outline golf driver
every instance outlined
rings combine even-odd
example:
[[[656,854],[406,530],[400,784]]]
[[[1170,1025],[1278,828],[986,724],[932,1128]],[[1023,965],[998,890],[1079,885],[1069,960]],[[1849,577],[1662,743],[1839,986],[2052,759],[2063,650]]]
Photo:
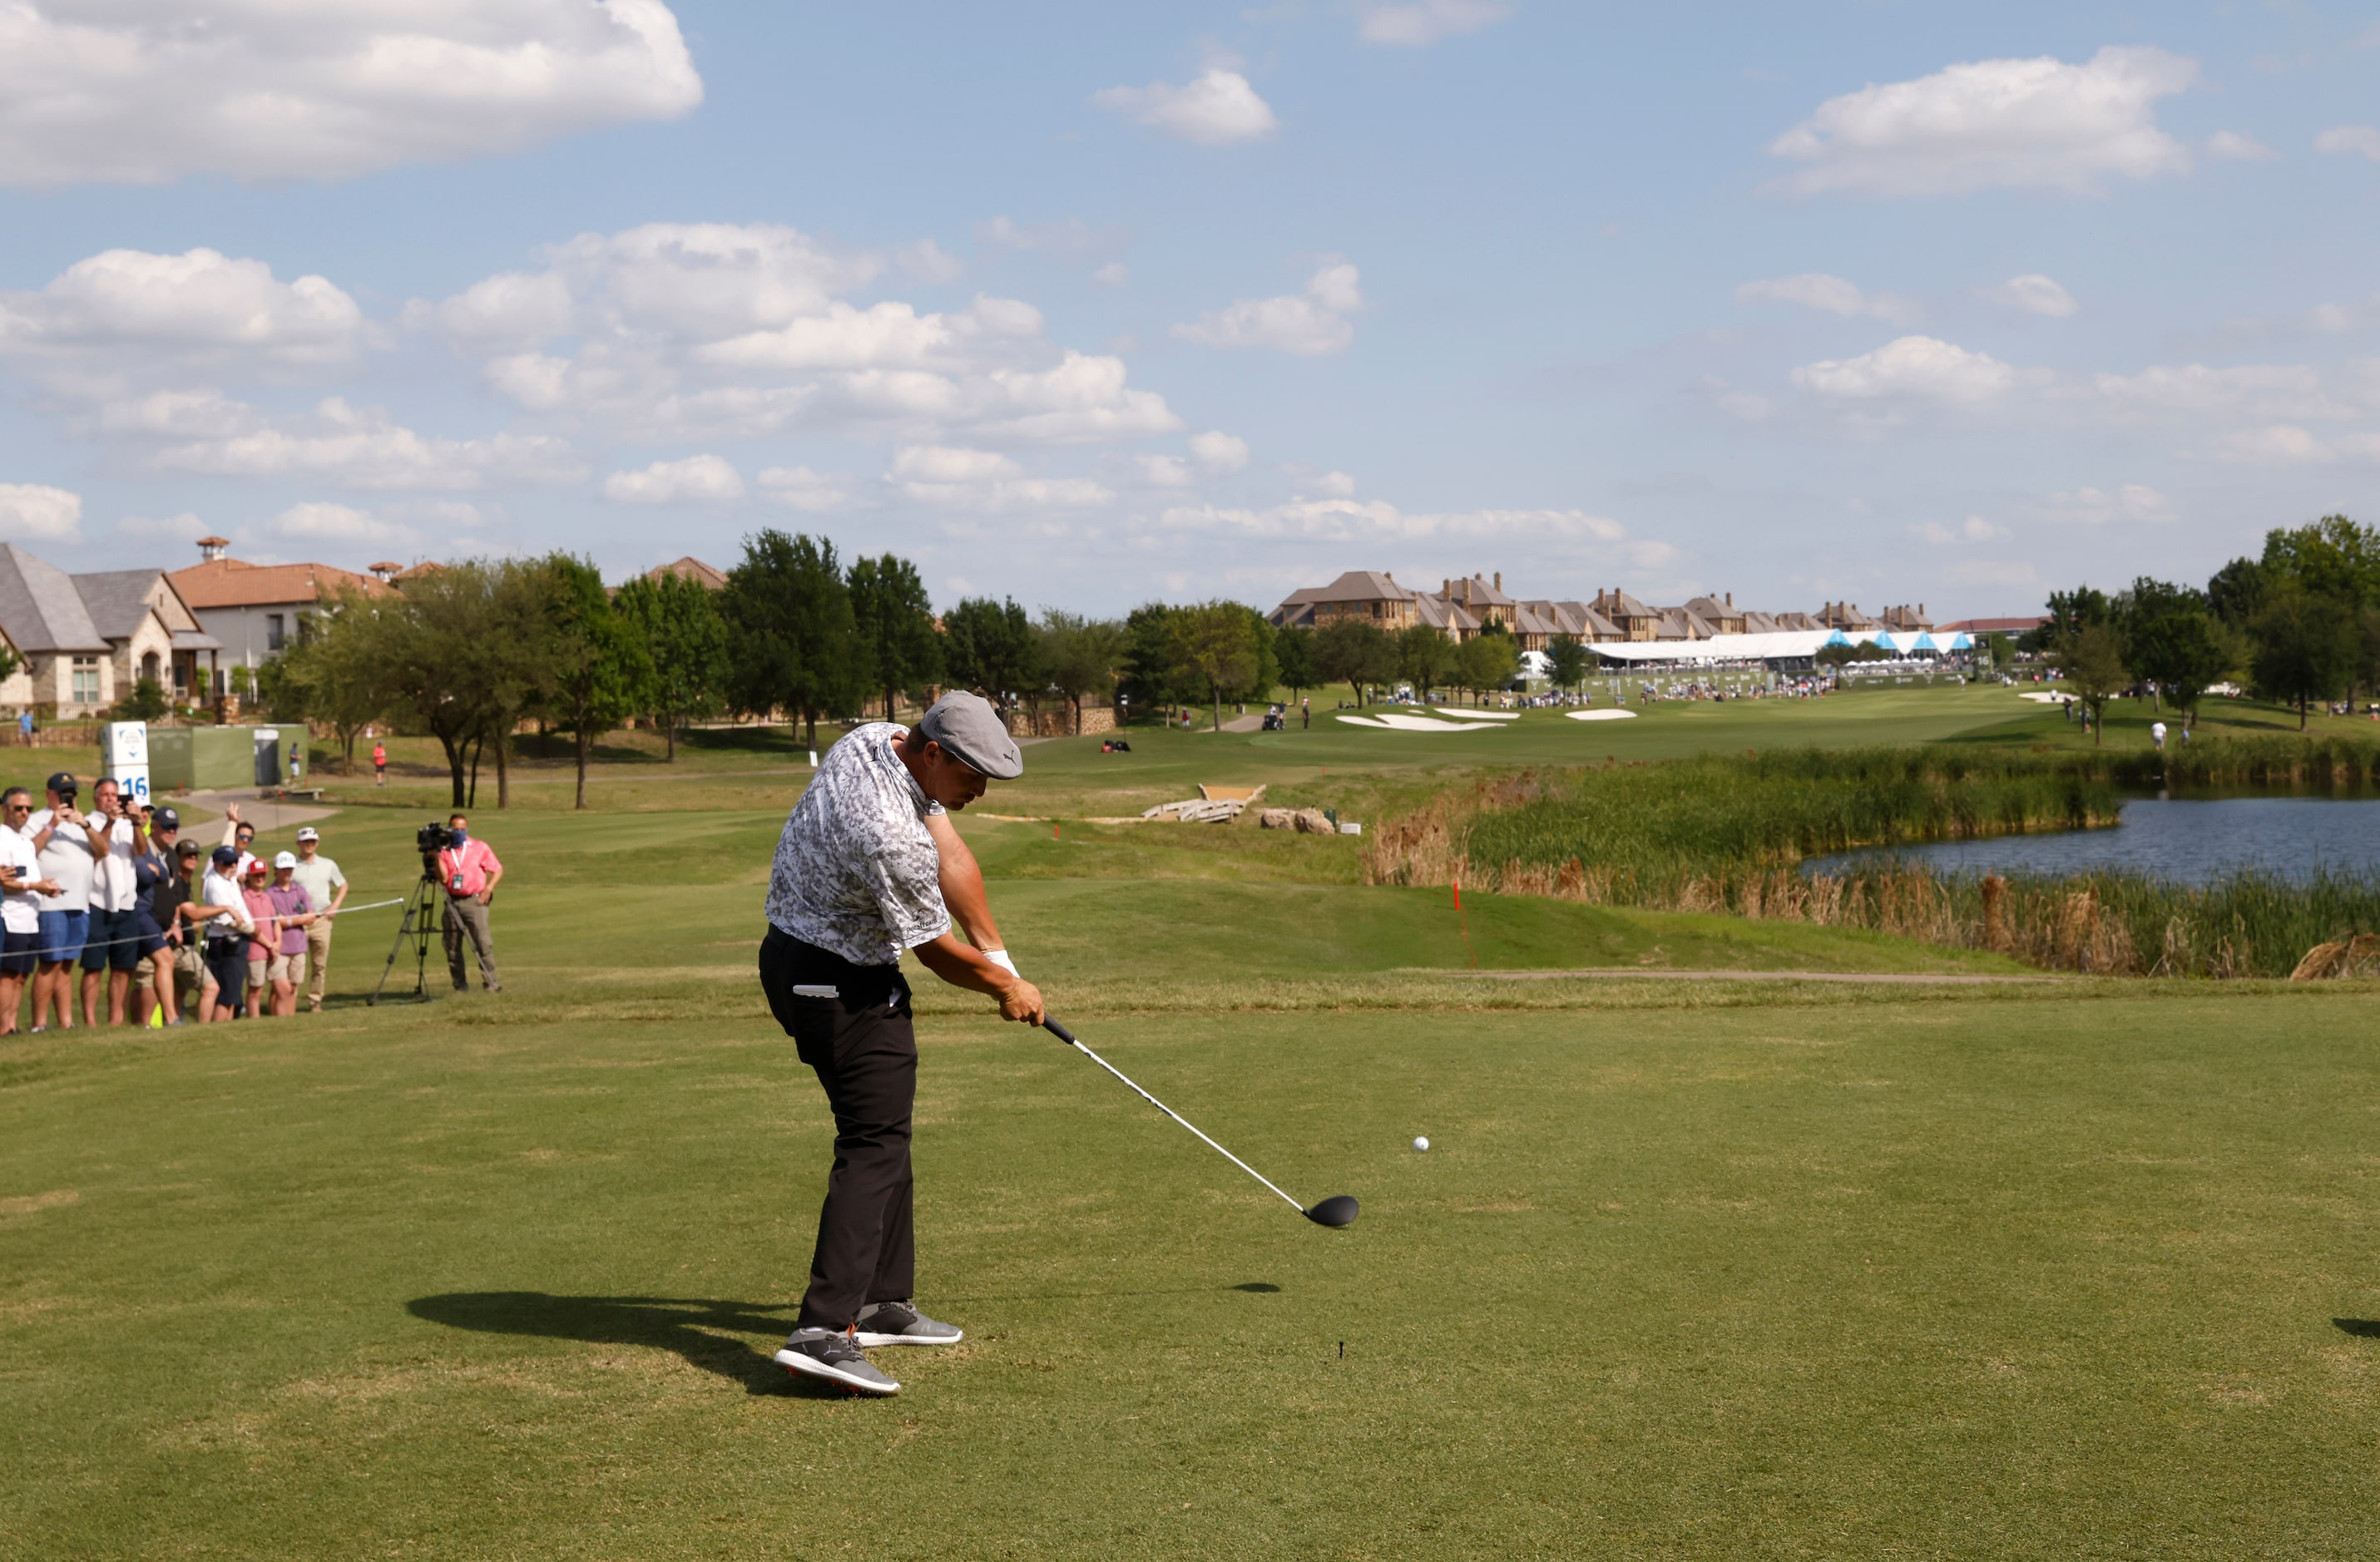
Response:
[[[1317,1224],[1330,1227],[1349,1226],[1360,1213],[1357,1200],[1343,1193],[1328,1198],[1308,1209],[1099,1057],[1055,1018],[1045,1016],[1044,1026],[1056,1039],[1078,1050],[1148,1102]]]

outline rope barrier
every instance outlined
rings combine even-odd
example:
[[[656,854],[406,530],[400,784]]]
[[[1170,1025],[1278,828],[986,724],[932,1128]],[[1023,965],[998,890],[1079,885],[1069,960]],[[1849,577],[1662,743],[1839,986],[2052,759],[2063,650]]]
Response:
[[[314,914],[320,916],[327,916],[335,923],[336,919],[361,912],[377,910],[407,904],[407,898],[398,898],[381,902],[343,907],[334,913]],[[110,948],[117,944],[144,942],[152,938],[164,938],[163,931],[155,934],[140,934],[104,940],[87,940],[79,948],[82,950]],[[33,952],[37,960],[44,958],[50,951],[38,948]]]

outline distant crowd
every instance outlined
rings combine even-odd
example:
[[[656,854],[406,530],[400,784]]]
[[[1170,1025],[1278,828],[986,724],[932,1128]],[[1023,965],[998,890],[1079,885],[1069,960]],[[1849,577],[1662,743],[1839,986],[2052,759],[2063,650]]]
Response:
[[[18,1034],[30,998],[30,1034],[75,1027],[78,966],[83,1024],[170,1025],[296,1014],[302,987],[310,1013],[322,1008],[334,918],[347,896],[347,882],[311,826],[296,831],[294,846],[267,859],[254,852],[256,829],[227,805],[221,843],[210,850],[183,835],[177,810],[128,798],[113,779],[94,783],[90,815],[77,806],[82,785],[70,772],[48,778],[46,805],[36,809],[30,789],[12,786],[0,793],[0,1035]]]

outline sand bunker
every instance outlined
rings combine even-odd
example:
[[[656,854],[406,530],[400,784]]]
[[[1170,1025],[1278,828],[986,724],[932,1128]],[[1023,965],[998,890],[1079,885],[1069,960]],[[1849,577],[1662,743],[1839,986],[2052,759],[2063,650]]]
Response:
[[[1599,708],[1566,712],[1571,720],[1589,721],[1633,719],[1639,714],[1634,711],[1621,708]]]

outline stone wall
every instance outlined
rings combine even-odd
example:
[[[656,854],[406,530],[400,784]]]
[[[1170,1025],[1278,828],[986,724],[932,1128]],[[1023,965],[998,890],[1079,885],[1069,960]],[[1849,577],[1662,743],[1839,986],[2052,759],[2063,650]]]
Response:
[[[1056,737],[1076,735],[1074,723],[1075,712],[1070,703],[1055,702],[1042,706],[1037,721],[1023,706],[1009,710],[1007,718],[1012,733],[1016,736]],[[1111,707],[1086,702],[1081,710],[1081,735],[1100,735],[1116,731],[1115,714]]]

